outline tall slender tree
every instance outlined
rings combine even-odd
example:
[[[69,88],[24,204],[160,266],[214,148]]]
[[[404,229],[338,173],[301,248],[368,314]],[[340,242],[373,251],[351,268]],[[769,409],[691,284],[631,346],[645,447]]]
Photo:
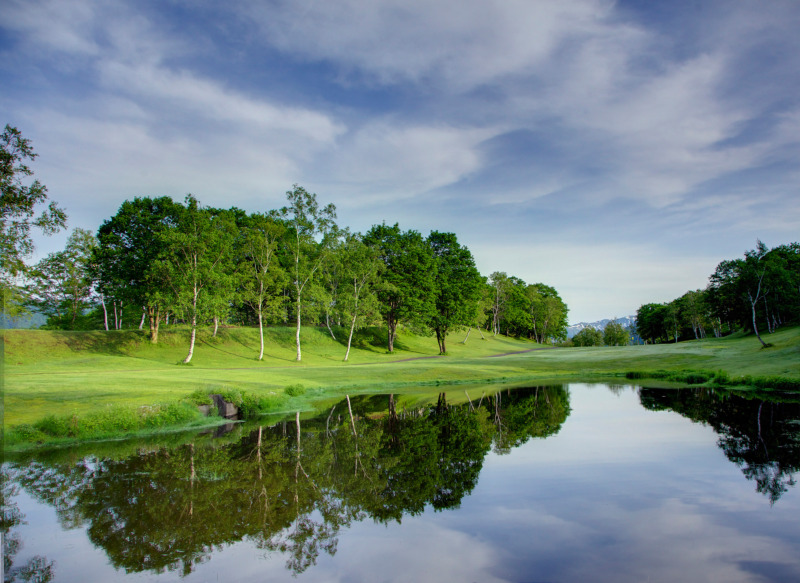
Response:
[[[370,316],[378,311],[376,288],[383,265],[378,256],[376,250],[364,244],[360,235],[347,233],[344,239],[341,249],[342,278],[343,283],[341,292],[338,296],[341,310],[345,316],[349,317],[350,323],[347,347],[344,360],[348,360],[354,332],[357,327],[369,320]]]
[[[301,318],[303,295],[309,284],[314,278],[329,252],[337,230],[335,222],[336,210],[333,204],[320,208],[316,195],[295,184],[292,190],[286,193],[289,204],[281,209],[280,214],[287,223],[287,234],[284,238],[295,297],[296,341],[296,360],[301,362],[301,344],[300,340]]]
[[[285,274],[277,258],[278,247],[286,229],[279,220],[266,214],[254,213],[244,219],[240,228],[241,258],[242,266],[240,270],[240,297],[256,314],[259,328],[260,348],[258,360],[262,360],[264,353],[264,336],[263,329],[265,315],[273,315],[284,310],[283,303],[284,298],[277,289],[285,280]]]

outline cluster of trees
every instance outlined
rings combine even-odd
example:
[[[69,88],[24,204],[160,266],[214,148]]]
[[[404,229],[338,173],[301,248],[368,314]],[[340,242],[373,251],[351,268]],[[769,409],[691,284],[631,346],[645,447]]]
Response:
[[[579,331],[572,339],[574,346],[580,347],[603,346],[624,346],[629,344],[631,340],[630,331],[615,319],[608,322],[602,331],[590,326]]]
[[[71,233],[64,249],[27,268],[23,259],[32,249],[30,230],[35,225],[49,232],[65,226],[66,215],[53,204],[36,219],[32,209],[46,199],[44,187],[37,182],[24,187],[20,180],[31,172],[19,159],[35,157],[29,143],[7,127],[3,146],[3,286],[16,294],[15,305],[25,305],[48,317],[48,327],[71,329],[114,328],[148,324],[150,340],[157,344],[160,324],[181,321],[191,329],[187,363],[192,359],[198,326],[213,322],[215,335],[220,322],[259,326],[261,333],[260,361],[264,353],[263,327],[268,324],[295,324],[297,360],[301,360],[300,325],[326,325],[331,335],[347,334],[346,361],[355,329],[382,322],[386,325],[388,350],[392,352],[399,325],[436,335],[440,353],[445,354],[448,332],[474,327],[535,339],[538,343],[565,338],[567,307],[553,288],[540,283],[531,285],[502,273],[494,273],[488,281],[478,271],[471,253],[452,233],[433,231],[425,238],[418,232],[384,224],[373,226],[365,235],[337,226],[335,205],[320,206],[315,195],[296,185],[287,194],[286,207],[262,213],[205,207],[191,194],[181,204],[168,197],[139,197],[124,202],[117,213],[102,224],[96,234],[79,228]],[[12,281],[24,277],[25,286]],[[6,216],[18,218],[10,224]],[[24,199],[26,206],[13,202]]]
[[[722,261],[710,277],[706,289],[690,291],[670,302],[659,304],[652,303],[641,306],[637,312],[637,333],[649,342],[674,341],[703,338],[712,333],[717,337],[739,330],[754,332],[763,346],[767,343],[760,337],[763,330],[771,333],[783,324],[800,322],[800,243],[795,242],[769,249],[759,240],[755,249],[745,252],[742,258]]]
[[[528,284],[516,277],[510,276],[503,272],[493,272],[489,278],[489,312],[491,316],[491,328],[495,335],[504,331],[508,335],[514,335],[531,339],[541,343],[566,339],[568,322],[567,318],[568,308],[555,289],[542,283]]]

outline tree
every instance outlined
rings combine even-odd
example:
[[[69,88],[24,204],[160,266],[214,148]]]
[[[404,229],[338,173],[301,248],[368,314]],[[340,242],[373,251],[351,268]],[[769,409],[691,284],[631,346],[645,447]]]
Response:
[[[93,261],[95,266],[99,290],[104,296],[123,300],[132,305],[145,307],[148,317],[151,343],[157,343],[160,320],[164,317],[172,295],[167,272],[160,267],[168,251],[167,232],[177,227],[182,206],[165,196],[156,198],[139,197],[123,202],[116,214],[101,225],[97,232],[98,244]]]
[[[479,300],[482,279],[476,267],[471,253],[466,247],[459,244],[455,234],[432,231],[427,239],[435,261],[434,265],[435,297],[434,301],[435,309],[430,320],[429,326],[435,332],[441,355],[446,353],[446,337],[449,332],[470,324],[471,317],[474,312],[474,303]]]
[[[602,332],[592,327],[588,327],[580,330],[572,339],[574,346],[581,347],[602,346],[604,341]]]
[[[529,301],[529,308],[533,337],[537,342],[542,343],[549,339],[561,340],[566,339],[568,323],[567,317],[568,313],[568,308],[554,288],[542,283],[531,284],[526,289],[526,295]]]
[[[603,332],[603,341],[606,346],[624,346],[628,344],[630,340],[630,338],[627,330],[615,319],[607,323]]]
[[[193,356],[198,322],[203,312],[208,312],[211,304],[207,299],[212,296],[211,290],[220,278],[228,277],[225,268],[235,235],[235,225],[228,214],[200,207],[199,202],[191,195],[187,195],[176,227],[163,232],[162,237],[168,252],[156,263],[172,287],[175,306],[184,313],[190,324],[190,347],[183,363],[188,364]]]
[[[373,226],[365,235],[363,239],[368,246],[375,248],[385,268],[377,291],[381,314],[387,325],[387,350],[392,353],[400,321],[421,328],[428,322],[434,309],[434,259],[431,248],[417,231],[410,230],[402,233],[397,223],[391,227],[384,224]]]
[[[272,316],[284,311],[283,296],[275,289],[285,281],[285,274],[277,259],[278,246],[285,231],[285,226],[273,217],[264,214],[254,213],[244,219],[240,227],[241,262],[239,297],[256,312],[259,327],[260,349],[258,360],[263,360],[264,348],[263,324],[265,315]]]
[[[490,284],[492,288],[492,304],[491,308],[492,320],[491,324],[493,335],[496,336],[500,331],[500,322],[504,314],[509,292],[509,278],[505,272],[493,272],[489,277]]]
[[[760,334],[757,325],[756,306],[761,298],[765,298],[768,292],[764,283],[764,278],[767,272],[768,266],[764,260],[767,250],[766,246],[759,239],[756,249],[745,252],[745,259],[742,265],[742,276],[751,309],[753,330],[763,347],[767,346]]]
[[[332,241],[336,234],[336,209],[332,203],[320,209],[315,194],[307,192],[304,188],[295,184],[292,190],[285,193],[290,204],[281,209],[280,214],[286,221],[288,232],[284,240],[291,264],[289,268],[295,291],[296,338],[297,361],[301,361],[301,351],[300,336],[302,296],[307,286],[313,279],[329,251]]]
[[[30,256],[34,249],[31,232],[34,227],[46,234],[51,234],[66,227],[66,213],[53,200],[37,215],[37,207],[47,202],[47,188],[37,180],[27,185],[23,184],[24,179],[33,176],[33,172],[25,161],[34,159],[39,155],[34,152],[29,139],[23,138],[21,132],[16,128],[7,124],[0,138],[0,290],[3,296],[4,310],[18,311],[19,301],[19,294],[14,282],[15,278],[26,271],[25,259]]]
[[[29,302],[40,312],[48,316],[48,325],[71,329],[75,329],[79,319],[87,308],[91,307],[94,291],[94,282],[90,265],[97,242],[91,231],[77,228],[71,233],[63,251],[50,254],[35,265],[29,272],[30,283],[28,287]]]
[[[343,242],[342,251],[340,259],[343,273],[342,280],[346,282],[339,297],[342,312],[350,318],[350,328],[344,360],[348,360],[353,334],[358,324],[363,323],[373,313],[377,311],[377,298],[375,294],[375,290],[383,264],[378,257],[376,250],[365,245],[360,236],[347,233]]]

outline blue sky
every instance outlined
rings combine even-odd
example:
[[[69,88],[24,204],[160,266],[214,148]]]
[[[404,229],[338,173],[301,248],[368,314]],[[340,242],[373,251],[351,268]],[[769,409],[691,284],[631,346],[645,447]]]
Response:
[[[36,175],[69,213],[70,227],[97,228],[125,199],[143,195],[197,196],[204,204],[257,211],[278,208],[295,182],[338,206],[339,223],[361,232],[384,220],[406,229],[452,231],[471,249],[482,274],[503,271],[528,281],[554,285],[570,307],[571,323],[632,314],[642,303],[667,301],[706,284],[717,263],[755,247],[757,237],[772,246],[800,239],[800,4],[795,1],[707,1],[506,0],[494,2],[463,0],[231,0],[225,3],[200,0],[2,0],[0,10],[0,121],[19,127],[40,155],[34,165]],[[61,247],[66,235],[38,241],[40,254]]]

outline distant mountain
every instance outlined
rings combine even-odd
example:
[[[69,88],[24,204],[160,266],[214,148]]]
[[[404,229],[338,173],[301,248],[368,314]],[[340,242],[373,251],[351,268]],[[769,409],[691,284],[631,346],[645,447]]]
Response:
[[[630,316],[607,319],[589,323],[585,322],[581,322],[570,326],[567,329],[567,334],[568,338],[571,338],[581,330],[585,328],[594,328],[602,331],[608,323],[614,319],[624,327],[629,327],[636,322],[636,315],[630,315]]]

